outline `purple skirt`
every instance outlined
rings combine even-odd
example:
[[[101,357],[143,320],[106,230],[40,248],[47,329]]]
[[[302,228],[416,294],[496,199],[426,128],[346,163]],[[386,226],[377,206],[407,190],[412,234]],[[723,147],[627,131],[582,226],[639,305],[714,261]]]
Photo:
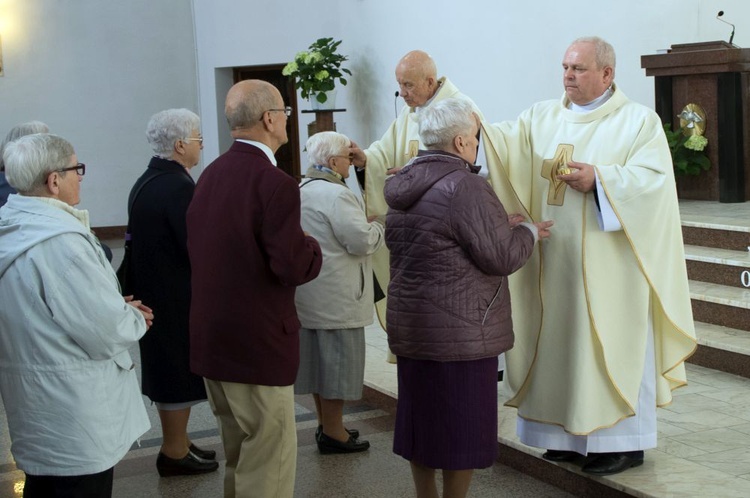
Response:
[[[497,419],[498,410],[497,381],[498,358],[494,357],[479,360],[443,362],[411,359],[399,356],[397,365],[398,383],[398,395],[393,452],[408,460],[433,469],[458,470],[487,468],[493,465],[498,456]]]

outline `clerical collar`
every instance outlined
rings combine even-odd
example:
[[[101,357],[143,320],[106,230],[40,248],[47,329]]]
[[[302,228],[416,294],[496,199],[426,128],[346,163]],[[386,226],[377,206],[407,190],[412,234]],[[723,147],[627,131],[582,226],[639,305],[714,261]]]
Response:
[[[437,87],[432,97],[421,106],[414,108],[414,111],[418,113],[419,112],[423,109],[428,107],[436,97],[444,81],[445,77],[441,77],[437,82]]]
[[[266,145],[260,142],[244,139],[236,139],[237,142],[242,142],[257,147],[263,151],[266,155],[271,163],[275,166],[277,166],[277,161],[274,155],[272,150]]]
[[[578,112],[580,113],[592,111],[598,108],[609,100],[614,93],[611,85],[601,96],[594,100],[586,104],[582,105],[578,105],[570,101],[570,110],[574,112]]]

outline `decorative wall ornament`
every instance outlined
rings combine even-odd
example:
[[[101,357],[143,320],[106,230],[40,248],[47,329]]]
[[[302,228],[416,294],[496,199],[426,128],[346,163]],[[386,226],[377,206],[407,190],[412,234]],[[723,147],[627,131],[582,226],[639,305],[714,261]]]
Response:
[[[710,169],[711,164],[705,150],[709,140],[704,136],[707,121],[705,112],[700,105],[693,103],[688,103],[677,116],[680,126],[678,130],[673,131],[670,123],[663,124],[672,157],[675,176],[687,175],[694,176],[698,175],[703,171]]]
[[[706,126],[706,113],[698,104],[692,103],[688,103],[683,109],[681,113],[677,116],[680,120],[680,127],[686,136],[695,135],[704,135]]]

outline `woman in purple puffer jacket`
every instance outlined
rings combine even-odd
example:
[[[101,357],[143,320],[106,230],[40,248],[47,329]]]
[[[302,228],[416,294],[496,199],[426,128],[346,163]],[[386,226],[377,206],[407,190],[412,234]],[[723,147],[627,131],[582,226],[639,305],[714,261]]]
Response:
[[[443,469],[443,496],[466,496],[474,469],[492,466],[497,456],[497,377],[498,355],[514,346],[507,276],[524,265],[538,239],[547,237],[552,222],[523,223],[517,214],[510,219],[486,180],[475,174],[479,123],[470,103],[456,99],[446,99],[419,112],[420,140],[427,147],[385,185],[385,197],[389,207],[385,236],[390,253],[391,280],[388,288],[387,327],[389,346],[398,359],[398,403],[393,451],[410,461],[418,497],[437,496],[435,469]]]

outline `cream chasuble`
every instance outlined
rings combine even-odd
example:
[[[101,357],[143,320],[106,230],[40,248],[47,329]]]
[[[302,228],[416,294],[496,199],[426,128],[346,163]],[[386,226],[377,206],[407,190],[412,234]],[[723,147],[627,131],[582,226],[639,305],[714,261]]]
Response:
[[[388,207],[385,201],[383,191],[388,169],[404,166],[417,155],[418,150],[424,148],[419,139],[417,117],[419,110],[405,105],[398,117],[391,125],[380,140],[373,143],[365,152],[367,159],[365,173],[365,189],[366,211],[368,216],[381,216],[387,213]],[[389,252],[384,244],[373,256],[372,262],[375,275],[382,289],[386,294],[390,279]],[[443,77],[439,80],[440,86],[437,92],[426,106],[448,98],[458,98],[470,102],[481,119],[481,114],[471,99],[461,93],[447,78]],[[387,299],[383,299],[375,305],[382,328],[386,328],[385,312]]]
[[[581,435],[613,425],[635,414],[644,370],[650,317],[653,328],[656,403],[661,406],[671,403],[671,390],[686,384],[684,361],[696,348],[671,156],[658,116],[646,107],[629,101],[617,87],[608,101],[592,112],[576,113],[567,109],[567,100],[540,102],[523,113],[517,121],[492,125],[482,123],[491,184],[508,212],[523,212],[534,221],[555,220],[551,237],[538,247],[529,262],[511,277],[513,319],[516,343],[507,354],[508,385],[513,395],[506,405],[517,407],[519,416],[526,420],[559,426],[569,433]],[[580,193],[555,178],[555,171],[571,160],[595,165],[600,184],[621,225],[621,231],[605,232],[599,228],[594,193]]]

